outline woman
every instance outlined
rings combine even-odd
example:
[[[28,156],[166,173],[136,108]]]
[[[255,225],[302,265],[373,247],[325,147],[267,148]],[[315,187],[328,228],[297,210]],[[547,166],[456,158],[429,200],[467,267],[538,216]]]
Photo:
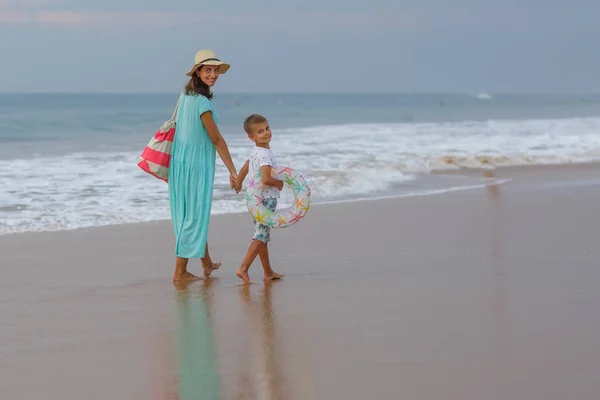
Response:
[[[177,281],[199,279],[186,270],[189,258],[201,258],[205,277],[209,276],[212,271],[220,267],[221,263],[213,263],[208,252],[207,237],[211,210],[215,169],[215,153],[217,152],[230,173],[230,183],[232,187],[237,178],[236,170],[226,143],[218,128],[218,116],[213,109],[211,102],[212,96],[211,88],[216,82],[219,76],[229,69],[229,64],[220,61],[212,50],[202,50],[196,53],[194,67],[186,74],[191,77],[182,94],[176,119],[176,129],[169,172],[169,189],[170,207],[176,242],[175,252],[176,262],[173,280]]]

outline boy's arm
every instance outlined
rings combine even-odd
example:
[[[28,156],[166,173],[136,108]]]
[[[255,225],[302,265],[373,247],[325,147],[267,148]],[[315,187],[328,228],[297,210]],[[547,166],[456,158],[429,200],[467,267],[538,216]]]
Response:
[[[234,190],[236,191],[236,194],[240,192],[243,182],[248,173],[249,169],[249,160],[246,161],[246,162],[240,170],[238,174],[238,177],[234,186]]]
[[[238,174],[239,181],[244,181],[244,180],[248,173],[249,169],[249,161],[248,159],[240,170]]]
[[[284,182],[275,178],[274,179],[271,175],[271,171],[272,167],[269,165],[265,165],[261,167],[262,177],[262,181],[264,185],[278,188],[279,190],[283,190],[283,188]]]

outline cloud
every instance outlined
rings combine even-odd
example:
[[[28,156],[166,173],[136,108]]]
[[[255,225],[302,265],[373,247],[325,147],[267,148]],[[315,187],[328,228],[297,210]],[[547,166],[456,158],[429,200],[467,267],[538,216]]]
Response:
[[[0,9],[25,9],[40,8],[46,6],[51,6],[60,5],[64,4],[64,0],[0,0]]]
[[[253,32],[290,33],[307,34],[335,30],[373,29],[387,27],[397,29],[415,25],[415,16],[406,16],[400,20],[396,17],[392,18],[382,15],[358,13],[314,13],[305,12],[299,13],[282,13],[278,12],[264,13],[240,13],[212,11],[199,13],[187,12],[126,12],[104,11],[83,12],[79,11],[39,11],[31,19],[39,24],[54,27],[80,27],[129,26],[158,28],[179,26],[180,27],[198,25],[208,29],[252,30]]]
[[[13,2],[18,4],[26,8],[35,8],[47,6],[63,5],[65,1],[61,0],[14,0]]]
[[[43,24],[65,26],[78,26],[83,25],[87,26],[122,25],[173,25],[187,19],[190,22],[195,19],[193,15],[178,13],[146,12],[84,12],[62,11],[43,11],[36,14],[35,21]]]
[[[15,24],[20,24],[29,22],[31,20],[30,16],[27,12],[13,11],[6,11],[4,12],[0,10],[0,23]]]
[[[169,12],[165,11],[77,11],[42,9],[35,10],[17,9],[9,9],[3,12],[0,6],[0,21],[4,23],[22,24],[31,23],[48,27],[84,28],[117,27],[160,28],[200,26],[204,29],[228,30],[232,32],[248,32],[310,36],[333,32],[360,34],[372,32],[420,33],[449,30],[486,32],[501,31],[515,32],[535,30],[554,31],[573,28],[573,24],[566,21],[577,19],[579,28],[596,22],[589,16],[598,15],[590,10],[568,10],[548,8],[543,10],[534,10],[526,8],[515,10],[467,10],[463,9],[430,11],[416,10],[390,12],[370,10],[369,12],[347,11],[299,11],[295,12],[269,11],[244,12],[240,11]],[[40,7],[60,4],[64,0],[0,0],[0,4],[18,4],[30,7]]]
[[[0,0],[0,23],[5,24],[27,24],[33,22],[35,14],[46,7],[65,4],[63,0]]]
[[[199,23],[214,20],[204,12],[200,15],[189,13],[165,12],[106,12],[50,11],[46,10],[34,12],[9,10],[3,12],[0,4],[0,22],[17,24],[32,23],[53,27],[78,27],[83,26],[87,27],[114,26],[174,26]],[[46,1],[48,5],[52,0],[36,0],[40,3]]]

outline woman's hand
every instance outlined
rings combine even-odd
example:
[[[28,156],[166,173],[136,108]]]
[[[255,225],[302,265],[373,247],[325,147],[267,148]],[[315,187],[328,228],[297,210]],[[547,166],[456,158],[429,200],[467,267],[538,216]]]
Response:
[[[235,189],[237,186],[238,176],[236,172],[231,172],[230,175],[230,187],[231,189]],[[239,191],[240,190],[236,191],[239,192]]]
[[[243,180],[239,178],[239,175],[238,178],[233,187],[233,188],[237,195],[241,190],[243,181]]]
[[[241,191],[243,183],[246,177],[249,170],[249,160],[247,160],[244,165],[240,170],[233,188],[237,194]]]

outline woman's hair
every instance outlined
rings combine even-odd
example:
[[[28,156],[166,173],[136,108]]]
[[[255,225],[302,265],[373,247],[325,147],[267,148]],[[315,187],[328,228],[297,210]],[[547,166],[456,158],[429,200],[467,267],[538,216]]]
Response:
[[[206,97],[210,100],[212,100],[213,94],[210,90],[210,87],[203,82],[200,77],[199,78],[195,72],[186,85],[184,90],[186,95],[196,96],[197,95],[201,95]]]

